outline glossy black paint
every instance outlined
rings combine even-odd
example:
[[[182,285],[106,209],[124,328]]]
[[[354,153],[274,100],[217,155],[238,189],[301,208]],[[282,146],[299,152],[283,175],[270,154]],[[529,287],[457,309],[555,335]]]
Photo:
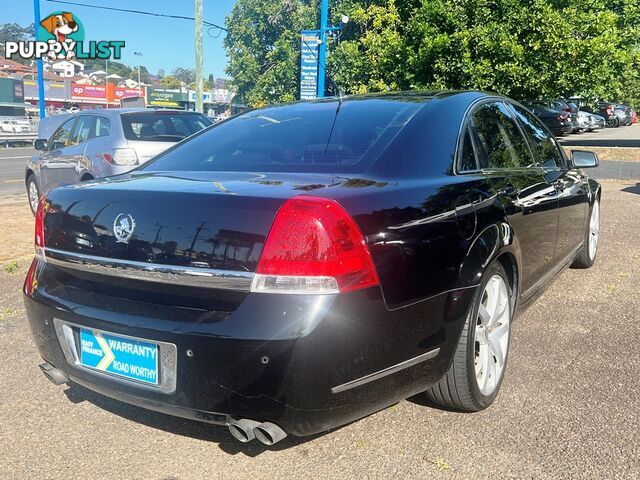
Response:
[[[335,199],[356,219],[369,247],[382,285],[342,295],[279,295],[222,291],[123,279],[116,284],[94,273],[82,273],[35,260],[36,288],[25,296],[26,311],[36,343],[43,358],[89,388],[151,408],[174,407],[207,422],[229,415],[273,422],[295,435],[309,435],[352,421],[421,391],[439,379],[448,367],[482,272],[491,261],[501,260],[511,278],[515,306],[539,291],[581,246],[591,203],[599,194],[599,185],[565,162],[555,167],[458,172],[457,161],[460,131],[476,104],[489,100],[509,101],[476,91],[441,94],[374,96],[378,99],[399,98],[425,104],[366,172],[346,174],[325,174],[242,172],[165,172],[143,169],[125,175],[53,190],[46,199],[54,211],[45,218],[45,246],[98,256],[155,263],[253,272],[275,214],[286,198],[307,194]],[[52,327],[53,318],[117,333],[176,344],[178,351],[178,389],[170,395],[145,391],[99,378],[68,365]],[[362,386],[335,395],[330,389],[434,350],[441,349],[435,358]],[[136,218],[136,233],[128,244],[116,243],[111,230],[115,217],[124,211]],[[192,359],[184,355],[187,348],[196,352]]]

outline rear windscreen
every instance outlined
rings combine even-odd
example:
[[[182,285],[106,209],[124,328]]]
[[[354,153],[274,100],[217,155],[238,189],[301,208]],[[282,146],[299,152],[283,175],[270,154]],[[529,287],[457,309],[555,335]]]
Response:
[[[225,171],[304,172],[361,172],[367,169],[419,109],[421,104],[407,101],[375,99],[357,100],[342,101],[341,106],[337,101],[286,105],[249,112],[222,123],[161,155],[142,168],[146,171]]]
[[[125,138],[129,140],[144,141],[163,141],[161,142],[173,141],[177,142],[203,129],[212,124],[212,121],[202,114],[146,112],[121,114],[124,133]]]

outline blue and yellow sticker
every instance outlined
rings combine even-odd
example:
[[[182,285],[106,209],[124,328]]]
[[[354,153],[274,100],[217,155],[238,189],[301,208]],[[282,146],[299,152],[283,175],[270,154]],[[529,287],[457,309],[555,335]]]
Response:
[[[80,329],[80,363],[84,366],[130,379],[151,384],[158,384],[158,348],[156,344],[117,336],[97,331],[85,329]]]

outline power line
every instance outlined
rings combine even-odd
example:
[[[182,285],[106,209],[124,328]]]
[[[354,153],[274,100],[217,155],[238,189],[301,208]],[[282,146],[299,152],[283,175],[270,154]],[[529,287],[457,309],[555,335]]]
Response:
[[[72,5],[105,10],[114,11],[152,16],[195,21],[195,18],[186,16],[164,14],[152,12],[111,7],[102,6],[62,0],[46,0],[46,2]],[[226,28],[211,22],[203,21],[203,24],[211,28],[218,29],[222,31],[227,31]]]

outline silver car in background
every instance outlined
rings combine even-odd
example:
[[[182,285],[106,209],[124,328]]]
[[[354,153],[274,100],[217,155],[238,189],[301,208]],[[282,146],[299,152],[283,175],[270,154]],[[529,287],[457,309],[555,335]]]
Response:
[[[172,110],[130,109],[100,109],[96,110],[85,110],[66,116],[58,121],[53,132],[35,141],[33,146],[42,153],[33,156],[26,166],[25,179],[31,209],[35,213],[41,195],[58,186],[125,173],[142,164],[187,137],[211,125],[212,121],[200,113]],[[58,120],[53,118],[45,124],[50,126]]]

